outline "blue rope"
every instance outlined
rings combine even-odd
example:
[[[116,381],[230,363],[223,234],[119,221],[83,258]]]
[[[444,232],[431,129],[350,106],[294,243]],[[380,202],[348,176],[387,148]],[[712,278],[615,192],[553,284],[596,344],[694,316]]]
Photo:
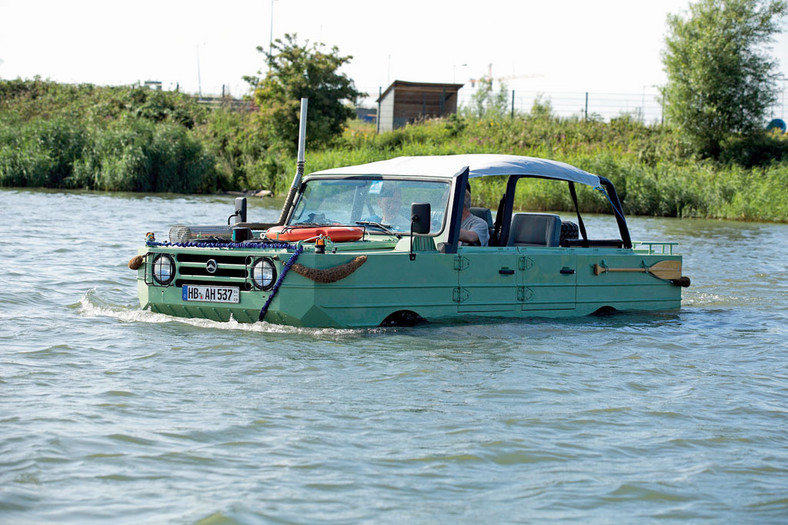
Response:
[[[206,242],[195,242],[175,243],[167,242],[147,241],[146,245],[150,247],[190,247],[209,248],[213,247],[218,248],[245,249],[243,248],[260,249],[295,249],[295,246],[287,243],[278,243],[256,242],[249,243],[231,242],[222,243]]]
[[[622,213],[613,202],[605,190],[602,186],[598,186],[593,189],[595,189],[602,192],[605,196],[611,205],[614,211],[620,218],[626,222],[626,221]]]
[[[266,315],[269,307],[286,275],[299,256],[303,251],[303,245],[298,245],[293,254],[286,263],[283,264],[281,273],[268,298],[262,308],[259,315],[258,321],[262,321]]]

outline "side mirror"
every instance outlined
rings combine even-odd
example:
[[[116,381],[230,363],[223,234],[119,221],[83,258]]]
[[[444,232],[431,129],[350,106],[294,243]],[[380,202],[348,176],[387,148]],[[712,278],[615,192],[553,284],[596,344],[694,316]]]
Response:
[[[428,203],[411,203],[411,232],[417,234],[426,234],[430,232],[431,220],[431,205]]]
[[[247,222],[247,201],[246,197],[239,197],[235,199],[235,211],[236,223],[240,222],[244,223]]]

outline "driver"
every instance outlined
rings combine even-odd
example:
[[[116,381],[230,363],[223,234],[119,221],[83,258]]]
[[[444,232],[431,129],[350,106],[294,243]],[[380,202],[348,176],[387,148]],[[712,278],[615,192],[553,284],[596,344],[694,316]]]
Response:
[[[401,207],[402,203],[401,192],[398,186],[388,186],[382,191],[378,200],[378,204],[381,211],[381,216],[379,222],[384,225],[388,225],[397,230],[408,230],[410,227],[410,218],[403,213]]]

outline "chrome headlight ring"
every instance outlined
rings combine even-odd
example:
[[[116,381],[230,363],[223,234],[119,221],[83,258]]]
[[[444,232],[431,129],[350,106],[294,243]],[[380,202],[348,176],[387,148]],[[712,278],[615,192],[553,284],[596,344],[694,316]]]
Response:
[[[165,253],[161,253],[154,256],[152,264],[152,277],[156,283],[162,286],[166,286],[170,284],[175,277],[175,264],[171,255]]]
[[[250,272],[250,277],[253,285],[257,290],[267,291],[271,290],[276,281],[277,273],[273,260],[268,257],[262,257],[254,260],[251,265]]]

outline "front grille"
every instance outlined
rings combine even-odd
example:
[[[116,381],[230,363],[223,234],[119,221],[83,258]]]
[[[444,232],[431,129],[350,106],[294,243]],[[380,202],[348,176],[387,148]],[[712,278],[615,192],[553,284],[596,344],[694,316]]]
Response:
[[[220,286],[236,286],[244,290],[251,290],[252,286],[249,276],[249,269],[253,258],[246,255],[226,255],[187,253],[176,254],[177,277],[175,286],[180,287],[185,284],[208,284]],[[215,262],[215,270],[212,274],[208,269],[208,262],[211,260]]]

